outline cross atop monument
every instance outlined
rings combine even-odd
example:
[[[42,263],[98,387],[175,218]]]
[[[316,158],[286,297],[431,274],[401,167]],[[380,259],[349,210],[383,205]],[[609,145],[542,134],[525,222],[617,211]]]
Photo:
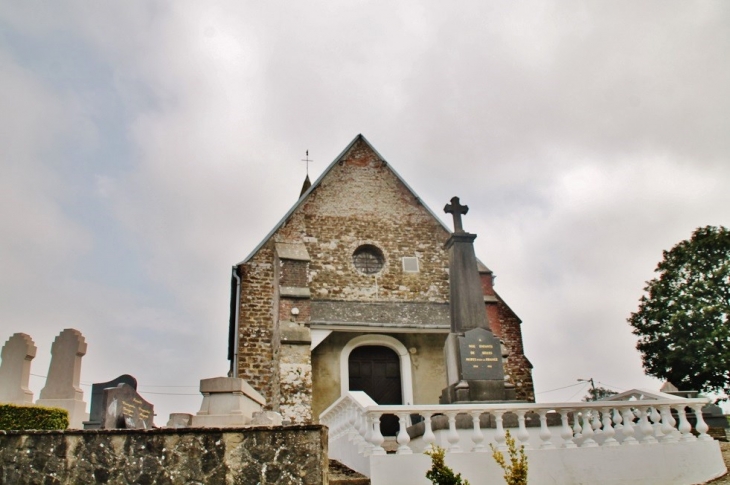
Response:
[[[449,213],[453,215],[454,225],[454,233],[461,233],[465,232],[463,229],[461,217],[464,213],[465,215],[468,211],[468,206],[460,204],[459,197],[452,197],[450,204],[447,204],[444,208],[444,213]]]

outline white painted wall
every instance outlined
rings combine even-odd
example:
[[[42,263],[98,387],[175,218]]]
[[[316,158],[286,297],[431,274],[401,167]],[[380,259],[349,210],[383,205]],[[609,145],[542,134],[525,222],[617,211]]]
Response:
[[[690,485],[705,482],[722,475],[726,470],[720,451],[718,442],[713,440],[684,443],[659,443],[651,445],[566,449],[528,450],[528,484],[533,485]],[[423,454],[370,456],[370,472],[372,485],[431,485],[424,475],[430,467],[430,458]],[[490,485],[504,483],[503,473],[489,453],[452,453],[446,455],[446,464],[459,473],[473,485]]]

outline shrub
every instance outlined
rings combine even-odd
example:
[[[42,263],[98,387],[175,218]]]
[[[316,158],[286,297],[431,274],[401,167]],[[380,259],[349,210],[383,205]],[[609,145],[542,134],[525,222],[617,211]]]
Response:
[[[528,471],[527,458],[524,451],[524,445],[521,445],[519,451],[517,450],[514,438],[513,439],[508,429],[506,432],[506,442],[510,459],[510,465],[506,464],[504,454],[496,449],[493,444],[489,444],[493,453],[493,457],[497,463],[505,471],[504,479],[508,485],[527,485],[527,473]]]
[[[24,406],[9,404],[0,404],[0,430],[49,430],[66,429],[69,425],[68,411],[64,409],[38,406]]]
[[[432,461],[431,469],[426,474],[426,478],[430,480],[434,485],[469,485],[468,480],[462,480],[461,474],[455,474],[451,468],[445,465],[444,459],[445,455],[445,450],[440,447],[432,445],[430,450],[424,452],[431,457]]]

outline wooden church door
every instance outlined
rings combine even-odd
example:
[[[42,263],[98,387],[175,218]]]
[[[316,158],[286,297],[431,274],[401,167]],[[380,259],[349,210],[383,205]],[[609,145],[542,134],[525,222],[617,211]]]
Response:
[[[363,346],[355,348],[350,354],[348,364],[349,368],[349,390],[365,391],[377,404],[402,404],[402,392],[399,355],[388,347],[380,346]],[[391,415],[381,416],[381,433],[385,436],[395,436],[399,428],[398,417]]]

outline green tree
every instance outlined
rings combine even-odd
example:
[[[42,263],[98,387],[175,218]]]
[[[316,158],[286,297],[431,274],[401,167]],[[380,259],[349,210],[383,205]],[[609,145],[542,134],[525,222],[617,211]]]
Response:
[[[610,396],[615,395],[618,393],[607,388],[599,387],[594,388],[590,388],[587,395],[583,397],[583,401],[586,402],[597,401]]]
[[[628,320],[639,340],[636,347],[642,354],[643,365],[647,374],[670,381],[681,389],[689,390],[730,392],[730,232],[727,228],[708,226],[694,230],[691,239],[680,242],[669,251],[664,251],[662,260],[655,271],[659,276],[646,283],[645,295],[641,297],[639,308]]]

